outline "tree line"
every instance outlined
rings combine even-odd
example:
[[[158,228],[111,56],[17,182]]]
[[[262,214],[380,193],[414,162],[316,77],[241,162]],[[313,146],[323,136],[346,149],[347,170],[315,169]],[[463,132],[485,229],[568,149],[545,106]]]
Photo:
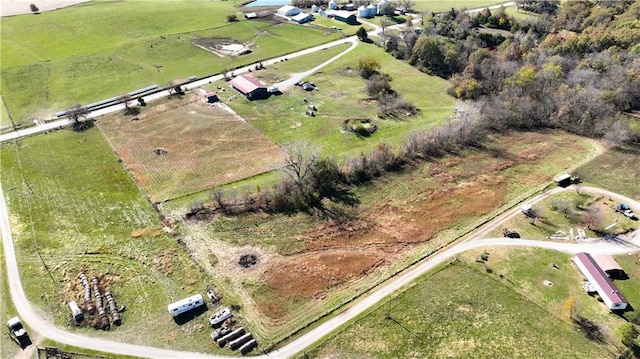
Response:
[[[559,6],[559,1],[540,1],[518,0],[518,9],[538,13],[527,20],[519,21],[508,15],[504,9],[484,10],[472,15],[462,11],[452,10],[443,14],[432,14],[423,18],[424,26],[419,37],[410,25],[395,34],[386,36],[382,45],[386,51],[427,73],[449,79],[452,84],[449,93],[458,98],[474,101],[484,119],[497,129],[509,128],[530,129],[545,127],[561,128],[581,135],[603,137],[612,147],[627,143],[640,143],[640,134],[632,129],[633,122],[624,113],[640,109],[640,3],[631,1],[569,1]]]

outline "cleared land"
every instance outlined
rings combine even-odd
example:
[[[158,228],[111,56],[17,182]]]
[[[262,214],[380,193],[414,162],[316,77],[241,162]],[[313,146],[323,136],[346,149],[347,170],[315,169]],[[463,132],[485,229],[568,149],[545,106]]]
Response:
[[[163,86],[172,81],[186,80],[190,76],[205,76],[340,38],[340,33],[325,30],[266,21],[247,21],[239,14],[240,21],[228,24],[224,17],[237,11],[229,1],[192,2],[186,1],[128,1],[124,2],[91,2],[36,16],[26,15],[4,18],[1,25],[2,35],[0,41],[1,55],[2,94],[17,123],[28,124],[31,118],[48,118],[54,113],[78,103],[84,104],[109,98],[153,84]],[[208,37],[219,38],[231,38],[250,47],[254,51],[246,56],[232,57],[221,57],[192,45],[195,40]]]
[[[564,168],[596,152],[597,146],[590,140],[558,132],[516,133],[493,137],[484,148],[468,149],[416,167],[401,174],[392,174],[357,191],[363,203],[356,212],[357,218],[341,227],[303,215],[289,216],[248,215],[230,218],[218,217],[208,222],[190,223],[184,227],[187,245],[202,266],[216,276],[218,284],[244,301],[247,315],[265,337],[275,341],[380,282],[399,269],[471,229],[478,220],[507,204],[514,203],[531,194]],[[255,253],[259,259],[259,264],[248,270],[236,265],[240,255],[246,252]],[[571,147],[571,151],[554,151],[559,146]]]
[[[207,103],[203,95],[196,93],[192,93],[181,99],[169,99],[160,104],[145,108],[141,114],[136,116],[137,120],[132,121],[132,116],[109,116],[99,121],[99,126],[133,177],[149,196],[151,202],[160,202],[249,177],[281,167],[283,163],[283,158],[279,148],[265,136],[241,118],[219,104],[213,105]]]
[[[570,256],[553,251],[489,249],[486,264],[474,261],[483,251],[465,253],[459,257],[460,261],[447,266],[416,281],[409,289],[384,301],[376,308],[355,320],[314,349],[304,354],[310,357],[328,358],[333,357],[367,356],[387,358],[413,357],[536,358],[558,357],[567,358],[613,358],[616,350],[612,344],[589,341],[569,320],[563,308],[565,300],[573,296],[576,304],[576,314],[585,316],[600,324],[609,323],[615,327],[623,322],[619,317],[609,314],[604,306],[582,292],[580,275],[570,263]],[[614,333],[607,331],[606,340],[614,344],[618,343]],[[638,274],[638,264],[628,268],[625,262],[625,269]],[[542,280],[550,280],[554,285],[545,287]],[[633,284],[640,284],[637,279],[633,279]],[[555,263],[559,269],[551,267]]]
[[[195,319],[178,326],[166,312],[166,304],[183,297],[204,291],[206,281],[201,269],[193,263],[175,238],[166,233],[156,213],[124,170],[98,130],[94,128],[81,133],[62,131],[21,140],[18,144],[3,144],[0,150],[2,165],[2,183],[8,202],[22,281],[28,298],[52,318],[56,324],[89,335],[99,335],[113,340],[194,351],[193,342],[210,343],[209,332],[204,313]],[[74,328],[66,303],[70,300],[82,301],[81,285],[76,278],[81,271],[86,271],[88,275],[101,275],[104,279],[103,285],[110,288],[120,305],[125,305],[127,309],[122,315],[123,325],[104,333],[97,332],[87,324]],[[215,350],[213,346],[199,346],[196,350],[207,351]]]

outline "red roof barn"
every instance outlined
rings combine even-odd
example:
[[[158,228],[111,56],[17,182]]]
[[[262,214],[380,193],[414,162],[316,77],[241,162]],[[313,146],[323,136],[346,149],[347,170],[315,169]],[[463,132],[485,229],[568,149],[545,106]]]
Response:
[[[206,94],[205,97],[209,103],[213,103],[218,101],[219,100],[216,92],[210,92]]]
[[[247,75],[238,76],[228,82],[234,88],[239,91],[246,96],[249,100],[264,98],[268,97],[268,94],[266,85],[257,80],[252,77]]]

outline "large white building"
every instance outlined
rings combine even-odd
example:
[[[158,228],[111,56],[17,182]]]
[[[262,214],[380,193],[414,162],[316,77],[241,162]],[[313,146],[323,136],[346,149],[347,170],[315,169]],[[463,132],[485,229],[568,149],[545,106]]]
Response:
[[[290,5],[287,5],[283,6],[277,10],[277,14],[281,16],[291,17],[296,15],[302,12],[302,9]]]
[[[585,278],[593,285],[599,295],[610,310],[623,310],[627,308],[628,303],[624,296],[619,292],[617,288],[605,273],[598,265],[591,255],[587,253],[577,253],[573,260],[574,263],[582,273]]]

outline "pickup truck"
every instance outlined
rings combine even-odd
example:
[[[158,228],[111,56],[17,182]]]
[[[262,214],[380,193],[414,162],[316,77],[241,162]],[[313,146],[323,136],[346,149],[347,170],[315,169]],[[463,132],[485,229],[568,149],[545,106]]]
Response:
[[[636,217],[635,213],[631,210],[629,206],[624,203],[620,203],[615,209],[617,212],[621,212],[624,216],[629,218],[632,219],[636,218]]]
[[[23,349],[29,346],[31,342],[30,338],[18,317],[14,317],[9,319],[7,323],[7,328],[8,326],[10,336],[16,343],[20,345]]]

